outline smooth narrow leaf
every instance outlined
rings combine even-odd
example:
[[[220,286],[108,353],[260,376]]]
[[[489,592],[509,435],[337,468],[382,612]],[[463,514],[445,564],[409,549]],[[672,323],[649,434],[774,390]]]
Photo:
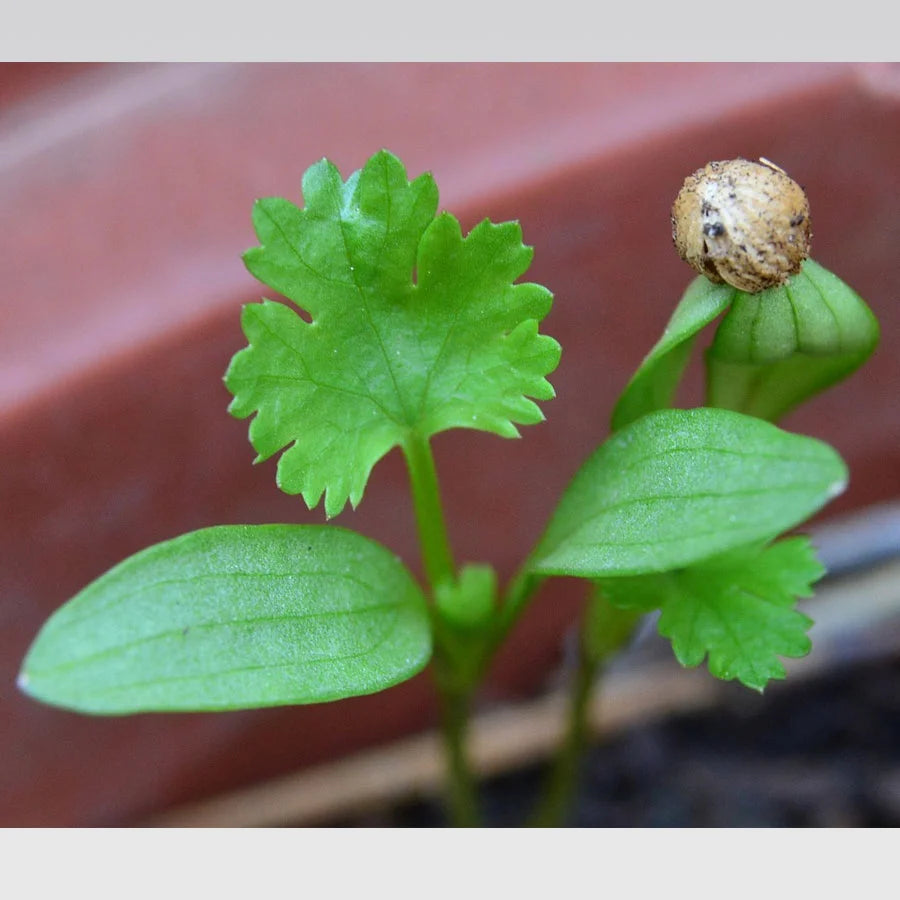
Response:
[[[660,574],[602,580],[602,591],[612,604],[627,611],[646,612],[660,608],[659,633],[671,639],[675,654],[682,666],[698,666],[708,654],[710,672],[719,679],[737,679],[747,686],[761,691],[770,679],[785,677],[785,670],[778,657],[802,657],[809,652],[810,642],[806,632],[813,622],[794,607],[796,598],[812,596],[812,586],[825,572],[806,538],[799,537],[782,540],[770,546],[745,547],[678,571]]]
[[[737,291],[728,314],[724,317],[706,354],[707,376],[707,401],[711,406],[733,409],[773,421],[807,399],[851,374],[873,353],[880,335],[877,320],[859,295],[835,275],[808,259],[799,273],[782,286],[751,295]]]
[[[79,593],[47,620],[24,661],[19,687],[38,700],[83,712],[105,714],[157,711],[222,710],[320,702],[379,691],[411,677],[426,665],[431,651],[430,625],[423,595],[403,565],[382,546],[349,530],[326,526],[261,525],[211,527],[150,547],[121,563]]]
[[[548,313],[553,296],[539,284],[513,284],[527,269],[532,257],[517,223],[493,224],[485,220],[464,237],[457,220],[446,212],[435,216],[439,193],[428,173],[408,182],[402,162],[383,150],[344,183],[336,167],[325,159],[308,170],[303,180],[304,209],[282,199],[259,200],[252,216],[260,244],[244,256],[249,271],[306,311],[306,319],[294,308],[272,300],[246,306],[241,321],[250,345],[235,355],[224,379],[234,398],[229,410],[240,419],[251,416],[250,439],[262,460],[283,450],[276,479],[286,493],[300,494],[312,509],[324,495],[327,516],[359,503],[373,465],[393,447],[455,427],[475,428],[508,437],[518,436],[516,425],[537,423],[544,417],[534,401],[553,398],[553,389],[545,377],[557,366],[560,350],[554,339],[538,334],[538,322]]]
[[[615,434],[590,457],[571,482],[531,560],[532,572],[589,577],[660,572],[682,567],[750,542],[770,539],[803,521],[845,488],[847,473],[843,462],[832,448],[818,440],[785,432],[762,420],[725,410],[704,408],[689,410],[664,410],[648,414]]]
[[[672,315],[662,336],[645,358],[618,400],[612,416],[611,429],[616,431],[648,412],[669,407],[684,371],[697,335],[706,326],[727,309],[737,291],[728,285],[715,285],[702,275],[692,281]]]

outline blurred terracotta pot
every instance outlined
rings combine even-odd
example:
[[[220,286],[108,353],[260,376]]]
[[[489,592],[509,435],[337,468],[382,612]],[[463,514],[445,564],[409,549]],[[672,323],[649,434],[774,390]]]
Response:
[[[900,317],[895,299],[900,222],[900,69],[889,65],[567,64],[264,64],[1,67],[0,192],[7,222],[0,252],[4,313],[0,418],[2,520],[0,702],[6,749],[0,783],[0,825],[123,825],[174,805],[349,752],[427,726],[434,714],[427,676],[380,695],[318,706],[241,713],[94,719],[39,706],[12,688],[21,659],[45,617],[95,576],[142,547],[198,527],[236,522],[323,521],[274,487],[274,463],[253,467],[245,423],[230,419],[221,378],[231,355],[244,344],[238,321],[241,304],[269,293],[243,270],[239,253],[254,242],[249,216],[253,198],[275,194],[298,199],[301,174],[324,155],[348,174],[382,146],[403,158],[411,176],[431,169],[447,207],[469,228],[482,218],[519,220],[536,256],[528,276],[553,290],[556,304],[543,329],[564,346],[546,424],[525,429],[520,442],[467,431],[440,435],[434,443],[457,558],[492,561],[508,576],[536,539],[564,486],[586,454],[604,438],[614,399],[657,336],[692,274],[672,250],[668,209],[685,175],[712,159],[766,156],[802,182],[812,203],[813,257],[857,288],[882,320],[883,346],[866,369],[783,424],[834,443],[850,464],[852,485],[829,514],[897,496],[900,487],[900,366],[893,344]],[[581,602],[577,584],[560,581],[538,597],[495,669],[488,693],[495,698],[533,691],[544,682],[559,656],[560,638]],[[336,520],[378,539],[419,569],[402,460],[394,453],[377,466],[360,509]],[[695,371],[683,400],[697,403]]]

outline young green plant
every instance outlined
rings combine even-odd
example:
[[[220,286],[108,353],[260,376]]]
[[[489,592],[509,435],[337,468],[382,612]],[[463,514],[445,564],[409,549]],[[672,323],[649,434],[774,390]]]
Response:
[[[92,715],[239,709],[329,701],[384,690],[431,666],[440,701],[448,760],[451,821],[461,825],[479,822],[475,784],[465,750],[472,700],[498,648],[544,580],[557,576],[582,577],[589,589],[570,727],[537,821],[560,821],[585,737],[584,710],[598,670],[628,637],[640,615],[661,608],[659,627],[685,666],[708,658],[712,674],[757,688],[785,674],[779,659],[809,651],[808,619],[794,608],[823,572],[807,539],[778,540],[842,490],[848,474],[836,451],[815,439],[785,432],[768,421],[857,368],[875,346],[878,326],[863,302],[839,280],[810,261],[789,282],[754,295],[700,277],[688,288],[668,327],[624,391],[613,415],[613,433],[574,476],[540,540],[502,591],[490,565],[457,566],[448,539],[430,439],[449,428],[473,428],[510,438],[544,418],[536,402],[555,396],[548,378],[559,362],[560,346],[538,330],[553,301],[547,288],[520,280],[532,260],[518,224],[482,222],[464,236],[454,216],[438,211],[438,189],[429,173],[410,181],[400,160],[383,150],[345,180],[327,159],[313,165],[303,177],[303,207],[278,198],[257,201],[252,216],[259,244],[243,257],[250,272],[284,298],[245,305],[241,322],[249,345],[235,355],[225,376],[233,416],[250,419],[249,438],[261,461],[279,454],[276,484],[332,517],[361,501],[374,465],[395,447],[406,460],[425,577],[421,584],[392,552],[372,539],[333,524],[220,526],[194,531],[144,550],[104,574],[49,617],[25,658],[19,684],[32,698]],[[669,409],[697,333],[722,315],[708,355],[708,406],[694,409]]]

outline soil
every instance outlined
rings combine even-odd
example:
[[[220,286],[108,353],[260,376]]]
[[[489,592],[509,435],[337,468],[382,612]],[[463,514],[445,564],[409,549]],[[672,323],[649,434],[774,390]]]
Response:
[[[900,657],[857,666],[793,686],[784,682],[762,696],[738,688],[716,709],[700,714],[677,716],[626,732],[592,748],[585,761],[583,787],[568,824],[574,827],[891,827],[900,826]],[[539,766],[492,780],[484,789],[484,811],[489,826],[518,826],[527,814],[544,772]],[[422,800],[398,808],[375,824],[391,827],[439,827],[446,824],[439,804]]]

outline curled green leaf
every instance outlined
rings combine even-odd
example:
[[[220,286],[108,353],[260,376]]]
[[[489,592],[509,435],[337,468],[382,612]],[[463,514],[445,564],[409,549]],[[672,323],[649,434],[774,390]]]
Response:
[[[647,413],[669,407],[685,368],[698,333],[728,308],[736,291],[728,285],[716,285],[700,275],[692,281],[672,315],[661,337],[642,362],[623,392],[614,409],[611,426],[614,432]]]
[[[497,574],[491,566],[482,564],[468,564],[462,567],[456,582],[438,585],[436,592],[436,605],[438,613],[455,628],[476,629],[485,626],[491,619],[497,607]]]
[[[879,340],[878,322],[862,298],[839,278],[812,260],[806,260],[801,271],[785,284],[753,295],[736,290],[728,313],[721,322],[706,355],[708,405],[736,410],[774,421],[799,404],[851,374],[871,355]]]

